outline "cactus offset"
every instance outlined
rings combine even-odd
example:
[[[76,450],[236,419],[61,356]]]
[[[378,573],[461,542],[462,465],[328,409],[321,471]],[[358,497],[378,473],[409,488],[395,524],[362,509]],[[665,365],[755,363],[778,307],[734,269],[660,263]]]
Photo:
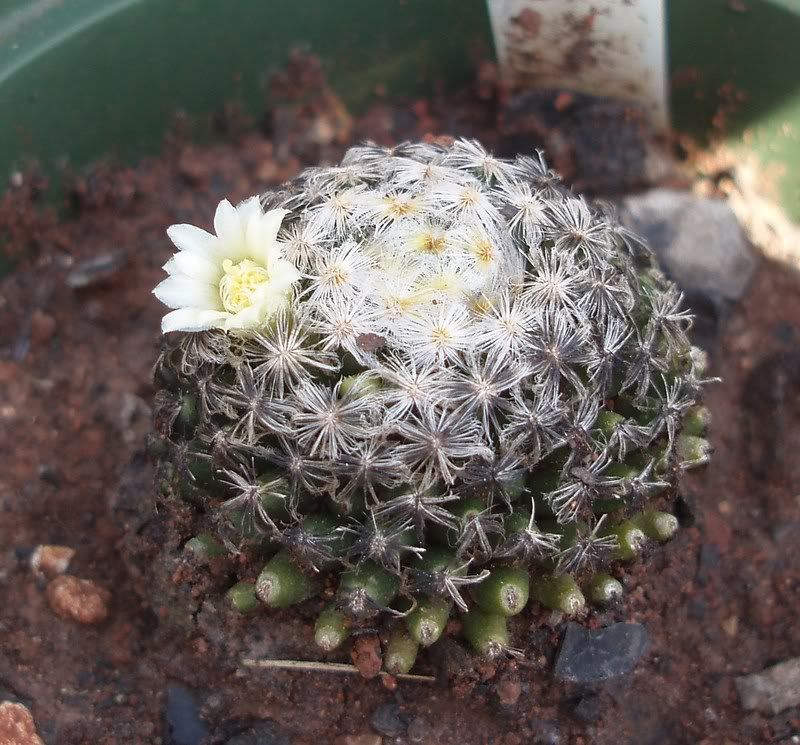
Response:
[[[156,368],[162,499],[196,511],[197,544],[243,553],[240,580],[229,597],[248,613],[256,599],[275,608],[317,597],[322,577],[332,576],[339,589],[317,626],[324,649],[334,649],[357,624],[387,618],[398,671],[412,665],[417,643],[430,644],[443,632],[449,612],[469,612],[467,624],[482,651],[506,644],[504,620],[488,643],[483,618],[519,613],[530,595],[545,606],[577,611],[584,605],[577,581],[603,576],[606,585],[591,584],[590,599],[605,602],[623,586],[600,571],[614,561],[635,559],[645,543],[667,539],[678,524],[665,511],[681,471],[706,461],[710,450],[701,436],[708,416],[698,407],[703,375],[686,334],[692,318],[681,308],[682,294],[656,270],[646,247],[605,213],[563,188],[539,155],[501,161],[473,142],[459,140],[451,146],[404,144],[391,149],[370,145],[350,149],[339,166],[310,169],[277,191],[217,210],[215,236],[190,226],[172,226],[170,235],[181,250],[166,267],[170,275],[155,291],[173,310],[164,321],[165,344]]]

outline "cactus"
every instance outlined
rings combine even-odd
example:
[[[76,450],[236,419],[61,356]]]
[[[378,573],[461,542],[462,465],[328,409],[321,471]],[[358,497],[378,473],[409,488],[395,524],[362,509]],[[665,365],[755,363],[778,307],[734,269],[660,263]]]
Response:
[[[215,235],[184,224],[167,231],[180,250],[165,267],[169,275],[153,292],[173,310],[163,318],[164,345],[155,369],[157,442],[151,449],[159,463],[159,508],[195,516],[186,548],[200,559],[235,551],[242,583],[231,577],[230,604],[242,614],[260,604],[281,609],[326,594],[333,599],[318,616],[315,637],[322,650],[336,650],[359,625],[386,624],[388,669],[406,672],[418,652],[444,634],[451,611],[461,611],[466,636],[476,649],[491,655],[509,646],[506,618],[524,610],[529,596],[545,607],[576,614],[585,608],[579,580],[593,602],[609,602],[623,587],[604,570],[611,562],[636,560],[642,546],[669,539],[678,523],[666,510],[682,470],[708,461],[707,411],[701,407],[702,358],[686,339],[692,317],[681,308],[682,295],[657,269],[646,246],[601,210],[563,188],[539,155],[495,159],[474,142],[458,141],[451,146],[407,143],[388,150],[371,144],[350,149],[339,166],[308,169],[290,184],[237,205],[222,201],[214,219]]]
[[[349,633],[347,617],[333,605],[329,605],[318,616],[315,626],[315,642],[324,652],[330,652],[341,646],[347,638]]]

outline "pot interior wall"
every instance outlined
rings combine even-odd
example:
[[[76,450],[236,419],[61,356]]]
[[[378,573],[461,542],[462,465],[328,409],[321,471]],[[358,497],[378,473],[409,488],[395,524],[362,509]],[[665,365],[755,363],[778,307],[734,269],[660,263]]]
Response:
[[[109,153],[125,160],[157,150],[176,110],[184,110],[197,124],[194,136],[207,135],[209,118],[225,101],[237,101],[255,115],[264,109],[268,76],[283,65],[290,49],[303,44],[323,59],[335,89],[354,110],[376,95],[378,87],[390,98],[423,94],[470,79],[476,59],[493,52],[485,0],[362,0],[274,2],[195,0],[0,0],[0,175],[36,162],[50,168],[68,165],[76,168]],[[702,137],[722,133],[733,145],[755,152],[764,162],[781,164],[780,191],[785,208],[800,221],[800,44],[800,2],[790,0],[668,0],[668,14],[673,123],[677,129]]]

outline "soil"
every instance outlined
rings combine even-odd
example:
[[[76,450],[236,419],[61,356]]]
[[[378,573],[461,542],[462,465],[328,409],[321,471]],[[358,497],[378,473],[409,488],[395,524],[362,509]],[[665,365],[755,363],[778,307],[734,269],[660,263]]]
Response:
[[[199,617],[185,635],[164,620],[170,609],[158,604],[124,556],[131,538],[121,529],[120,495],[147,503],[152,475],[143,454],[143,439],[150,428],[151,366],[156,358],[161,307],[150,294],[172,249],[163,230],[176,221],[207,225],[220,198],[240,199],[283,181],[307,163],[336,160],[348,143],[369,138],[386,144],[402,139],[467,134],[500,149],[540,143],[554,132],[540,123],[523,144],[518,123],[511,139],[504,141],[499,92],[485,84],[445,100],[417,101],[401,107],[379,102],[363,116],[353,119],[320,78],[308,74],[315,96],[296,95],[273,108],[263,131],[242,124],[237,111],[226,110],[223,141],[201,146],[173,133],[160,156],[129,167],[104,162],[74,180],[59,216],[41,204],[46,185],[36,174],[20,174],[0,202],[0,237],[16,268],[0,282],[0,452],[5,453],[0,479],[0,697],[29,705],[43,741],[59,745],[130,743],[246,742],[232,739],[253,722],[273,720],[256,742],[329,743],[375,742],[375,710],[395,703],[395,731],[382,742],[462,743],[691,744],[791,742],[800,730],[800,710],[769,716],[741,710],[733,679],[797,654],[800,649],[800,510],[798,450],[800,438],[800,274],[765,258],[747,295],[718,329],[711,352],[712,372],[725,380],[708,391],[715,456],[705,472],[686,475],[680,507],[684,527],[674,540],[631,569],[622,606],[588,620],[595,627],[616,619],[641,622],[650,636],[649,650],[631,675],[589,689],[557,682],[550,671],[564,623],[534,607],[515,619],[512,635],[525,657],[493,663],[474,661],[455,637],[445,639],[420,659],[417,672],[436,676],[436,683],[308,672],[262,670],[219,659]],[[30,568],[30,556],[40,543],[74,548],[67,572],[93,584],[95,601],[109,606],[85,623],[50,607],[47,576]],[[300,613],[259,616],[261,652],[270,657],[314,658],[310,627]],[[294,91],[291,68],[279,85]],[[636,181],[625,172],[621,189]],[[204,720],[192,720],[195,704]],[[350,662],[346,651],[334,661]],[[577,161],[574,182],[583,174]]]

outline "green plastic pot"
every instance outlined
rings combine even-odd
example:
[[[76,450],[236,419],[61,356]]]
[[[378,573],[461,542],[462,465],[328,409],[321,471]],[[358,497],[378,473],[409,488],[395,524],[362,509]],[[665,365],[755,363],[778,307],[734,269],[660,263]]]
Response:
[[[419,95],[469,80],[477,56],[491,54],[492,46],[485,0],[113,0],[0,0],[0,178],[35,161],[55,173],[66,164],[77,170],[98,157],[113,155],[125,161],[158,150],[174,112],[184,110],[198,125],[193,134],[204,136],[210,116],[226,101],[237,101],[255,115],[265,107],[266,80],[285,62],[289,49],[304,44],[322,58],[336,90],[355,111],[373,97],[379,84],[388,97]],[[674,89],[671,101],[675,128],[701,136],[708,134],[719,103],[718,89],[727,83],[747,94],[747,101],[728,118],[727,136],[739,146],[745,129],[753,134],[749,146],[766,162],[782,161],[787,167],[781,184],[784,206],[800,220],[800,95],[797,72],[800,68],[800,1],[791,0],[673,0],[668,3],[670,68],[684,80],[688,69],[694,77],[692,84]]]

